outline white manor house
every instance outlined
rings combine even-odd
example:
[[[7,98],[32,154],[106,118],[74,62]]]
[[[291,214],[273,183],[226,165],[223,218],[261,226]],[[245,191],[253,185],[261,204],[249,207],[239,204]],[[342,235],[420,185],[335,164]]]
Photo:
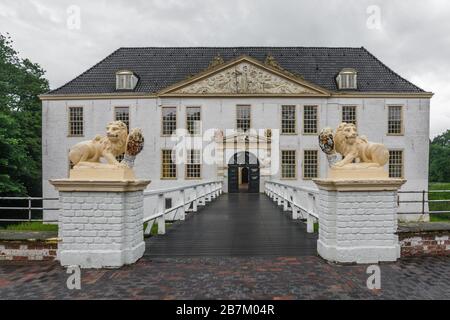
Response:
[[[48,180],[66,178],[71,166],[68,159],[69,148],[77,143],[105,133],[106,124],[114,120],[122,120],[131,128],[142,128],[145,138],[145,148],[137,159],[135,170],[138,178],[152,180],[149,189],[172,187],[219,179],[224,181],[224,192],[263,192],[265,181],[274,180],[289,184],[315,188],[313,178],[326,178],[328,167],[326,156],[319,148],[318,134],[323,127],[336,128],[341,122],[354,123],[361,135],[367,136],[369,140],[385,144],[390,151],[390,160],[386,167],[391,177],[399,177],[407,179],[401,190],[428,190],[429,121],[431,93],[425,91],[398,75],[364,48],[270,47],[216,47],[163,48],[149,47],[145,48],[121,48],[67,84],[42,96],[43,132],[43,195],[48,198],[57,196],[57,192]]]

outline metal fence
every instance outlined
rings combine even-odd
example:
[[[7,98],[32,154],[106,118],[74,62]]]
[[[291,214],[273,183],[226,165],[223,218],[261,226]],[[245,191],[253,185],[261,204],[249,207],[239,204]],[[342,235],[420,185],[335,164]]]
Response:
[[[44,207],[44,201],[58,201],[58,198],[30,197],[0,197],[0,222],[43,222],[43,211],[56,211],[60,208],[50,207]],[[14,216],[11,218],[4,218],[4,215]],[[50,221],[46,220],[46,222],[57,222],[55,221]],[[40,216],[42,218],[36,218],[36,216]],[[26,203],[26,205],[22,204]],[[26,218],[22,217],[26,216]]]
[[[13,222],[43,222],[43,211],[58,211],[60,208],[50,207],[44,207],[45,201],[58,201],[58,198],[30,197],[0,197],[0,223]],[[398,196],[397,203],[400,207],[401,204],[418,204],[421,209],[408,212],[399,212],[399,214],[431,214],[435,215],[442,214],[450,214],[450,190],[424,190],[420,191],[399,191]],[[438,203],[449,203],[449,206],[444,206],[445,210],[429,210],[429,205],[437,204]],[[428,199],[431,194],[446,194],[444,199]],[[410,195],[407,200],[402,199],[407,195]],[[45,222],[58,222],[56,221],[51,221],[46,219]],[[5,218],[5,215],[11,216]]]
[[[399,212],[399,214],[419,214],[423,215],[428,214],[450,214],[450,190],[431,190],[427,191],[423,190],[421,191],[398,191],[397,203],[399,207],[402,204],[419,204],[421,209],[421,210],[409,212]],[[427,205],[434,204],[436,203],[449,203],[448,208],[448,210],[431,210],[427,209]],[[445,194],[448,193],[448,198],[444,199],[429,199],[429,196],[433,194]],[[411,195],[414,199],[403,200],[402,197],[404,195]]]

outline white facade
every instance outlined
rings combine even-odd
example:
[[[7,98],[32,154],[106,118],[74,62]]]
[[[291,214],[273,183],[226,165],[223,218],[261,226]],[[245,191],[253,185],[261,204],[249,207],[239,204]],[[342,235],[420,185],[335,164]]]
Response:
[[[428,190],[428,180],[429,107],[430,103],[429,98],[380,98],[296,97],[213,97],[178,97],[174,98],[161,98],[50,100],[43,100],[43,187],[44,197],[56,197],[57,193],[47,180],[66,178],[69,171],[68,154],[70,147],[81,141],[91,139],[98,134],[104,134],[106,124],[114,119],[114,107],[129,107],[130,121],[130,128],[141,127],[146,140],[144,149],[137,159],[135,170],[139,178],[153,180],[148,189],[163,188],[183,184],[192,184],[197,180],[185,179],[185,168],[183,164],[177,164],[177,178],[170,180],[161,179],[161,149],[170,149],[177,143],[170,138],[162,136],[162,106],[177,107],[177,128],[186,128],[186,107],[197,106],[201,108],[201,123],[203,132],[213,128],[225,131],[236,128],[236,105],[251,105],[251,127],[255,129],[281,129],[281,109],[283,105],[296,105],[296,117],[297,135],[280,135],[279,150],[297,149],[297,176],[295,180],[286,180],[285,183],[315,187],[311,180],[303,179],[302,172],[303,150],[319,150],[317,134],[303,134],[303,109],[305,105],[318,105],[318,130],[328,126],[334,128],[342,121],[342,106],[356,106],[357,127],[360,134],[368,137],[370,141],[380,142],[386,145],[388,149],[403,150],[404,157],[403,162],[404,178],[408,180],[401,190]],[[404,130],[402,135],[387,135],[388,105],[402,105]],[[68,117],[69,107],[83,107],[84,119],[84,135],[80,137],[69,137]],[[227,186],[226,170],[224,176],[219,176],[217,165],[201,164],[201,181],[222,178]],[[319,151],[319,178],[326,178],[328,165],[325,155]],[[279,172],[271,177],[261,177],[260,192],[264,187],[264,179],[270,178],[276,180],[281,179]]]

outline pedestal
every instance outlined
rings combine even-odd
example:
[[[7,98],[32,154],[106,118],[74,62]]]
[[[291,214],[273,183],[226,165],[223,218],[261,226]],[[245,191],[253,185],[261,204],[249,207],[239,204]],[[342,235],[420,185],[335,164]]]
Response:
[[[400,248],[398,238],[396,234],[397,228],[397,191],[405,181],[401,179],[375,179],[361,180],[326,179],[314,181],[320,190],[318,207],[319,213],[319,237],[317,248],[319,255],[327,260],[342,263],[377,263],[383,261],[396,261],[400,256]]]
[[[145,244],[143,236],[143,191],[151,181],[97,181],[75,180],[53,180],[49,182],[58,190],[61,208],[59,215],[59,237],[61,241],[58,247],[58,255],[61,265],[66,266],[76,265],[85,268],[116,268],[133,263],[143,256],[145,249]]]

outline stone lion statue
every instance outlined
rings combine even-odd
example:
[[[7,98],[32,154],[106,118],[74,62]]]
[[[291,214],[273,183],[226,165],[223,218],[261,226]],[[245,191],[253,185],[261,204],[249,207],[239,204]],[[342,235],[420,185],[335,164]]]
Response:
[[[337,167],[341,167],[354,161],[370,164],[370,166],[383,166],[389,161],[389,153],[387,148],[382,144],[369,142],[365,136],[359,136],[355,124],[341,123],[338,127],[334,136],[335,150],[343,156],[342,160],[333,165]]]
[[[365,167],[382,167],[389,161],[389,153],[386,147],[382,144],[369,142],[365,136],[359,136],[355,125],[348,123],[340,123],[333,137],[331,128],[324,128],[319,136],[319,145],[329,158],[330,164],[333,167],[341,167],[355,162],[360,164]],[[343,159],[339,161],[330,161],[330,159],[336,152],[342,155]]]
[[[142,150],[144,141],[142,134],[140,129],[134,129],[128,136],[126,124],[121,121],[115,121],[109,123],[106,128],[106,136],[97,135],[93,140],[81,142],[72,147],[69,153],[69,158],[74,166],[90,166],[94,167],[100,163],[100,159],[103,158],[107,163],[109,165],[126,167],[130,166],[130,157],[134,157]],[[127,161],[119,163],[116,158],[117,157],[124,154]]]

